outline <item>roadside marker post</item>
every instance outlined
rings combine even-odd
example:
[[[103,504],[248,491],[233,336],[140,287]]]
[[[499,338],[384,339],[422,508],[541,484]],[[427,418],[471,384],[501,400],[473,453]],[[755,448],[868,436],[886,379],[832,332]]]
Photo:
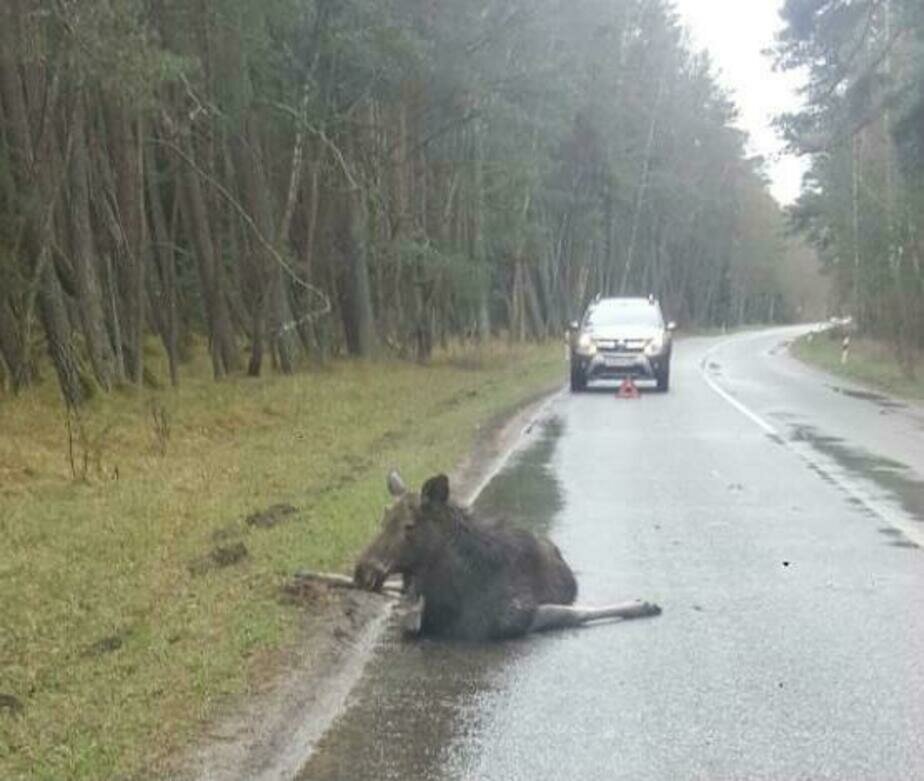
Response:
[[[632,378],[628,377],[623,380],[623,381],[617,394],[617,399],[640,399],[641,397],[640,393]]]
[[[845,336],[842,343],[842,350],[841,361],[842,365],[846,365],[848,363],[849,355],[850,340],[849,336]]]

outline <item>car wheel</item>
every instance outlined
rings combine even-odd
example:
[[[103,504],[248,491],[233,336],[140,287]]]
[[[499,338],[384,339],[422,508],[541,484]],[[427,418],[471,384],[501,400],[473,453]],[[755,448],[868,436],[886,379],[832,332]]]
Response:
[[[657,389],[660,392],[666,392],[669,390],[670,378],[670,367],[668,363],[667,365],[663,367],[661,371],[657,373],[656,377]]]
[[[581,392],[587,389],[587,379],[585,373],[578,367],[572,365],[570,376],[570,388],[572,392]]]

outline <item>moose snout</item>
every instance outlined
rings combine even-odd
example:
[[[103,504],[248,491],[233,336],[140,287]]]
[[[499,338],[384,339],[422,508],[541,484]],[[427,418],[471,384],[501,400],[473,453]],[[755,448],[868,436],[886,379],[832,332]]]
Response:
[[[384,564],[376,560],[365,559],[357,563],[354,572],[354,583],[358,586],[365,589],[376,592],[381,590],[388,575],[388,569]]]

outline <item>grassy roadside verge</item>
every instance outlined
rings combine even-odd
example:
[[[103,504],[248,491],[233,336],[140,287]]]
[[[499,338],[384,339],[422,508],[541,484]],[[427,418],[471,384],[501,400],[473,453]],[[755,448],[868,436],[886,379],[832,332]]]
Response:
[[[0,402],[0,735],[0,778],[107,778],[128,776],[182,744],[224,696],[244,691],[259,660],[291,638],[296,615],[278,599],[279,584],[300,565],[329,570],[344,569],[372,531],[384,498],[382,482],[385,469],[397,463],[412,485],[434,470],[451,468],[471,447],[476,426],[560,380],[564,374],[560,344],[546,347],[494,348],[443,357],[428,369],[405,364],[338,364],[315,374],[220,382],[189,376],[178,391],[133,392],[94,402],[82,417],[83,440],[75,436],[74,463],[87,480],[74,480],[68,457],[64,417],[53,388],[46,387],[25,398]],[[279,501],[293,504],[298,513],[271,529],[250,528],[242,519]],[[247,553],[241,561],[221,568],[208,555],[217,548]]]
[[[914,377],[910,377],[904,372],[896,359],[893,349],[886,344],[869,339],[851,338],[849,361],[845,366],[841,362],[841,340],[822,333],[811,338],[803,337],[792,345],[792,354],[804,362],[822,369],[830,373],[868,386],[894,396],[912,400],[924,400],[924,357],[916,362]]]
[[[719,326],[704,326],[685,328],[679,329],[675,334],[674,339],[701,338],[706,338],[724,336],[730,336],[774,327],[774,324],[755,324],[754,323],[736,326],[723,328]]]

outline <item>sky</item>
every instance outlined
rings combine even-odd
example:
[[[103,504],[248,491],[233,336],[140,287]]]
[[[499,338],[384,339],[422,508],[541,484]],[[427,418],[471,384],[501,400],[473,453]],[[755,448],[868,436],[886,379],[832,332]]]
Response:
[[[770,124],[776,114],[798,108],[800,104],[798,95],[799,77],[792,73],[773,72],[772,60],[761,53],[772,45],[775,34],[782,25],[778,14],[785,0],[674,0],[682,20],[689,30],[693,47],[709,51],[715,65],[719,82],[731,93],[740,111],[739,126],[750,135],[749,153],[763,155],[768,160],[767,169],[773,195],[782,205],[792,203],[799,193],[804,163],[797,158],[782,154],[783,144]]]

